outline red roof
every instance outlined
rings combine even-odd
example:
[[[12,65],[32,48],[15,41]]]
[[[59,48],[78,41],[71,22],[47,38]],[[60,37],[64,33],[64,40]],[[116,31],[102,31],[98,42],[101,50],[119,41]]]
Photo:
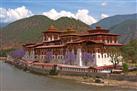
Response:
[[[110,46],[123,46],[125,44],[115,43],[108,43],[103,45]]]
[[[49,30],[42,33],[61,33],[61,31],[57,31],[57,29],[52,25],[47,29]]]
[[[31,46],[29,45],[34,45],[36,43],[29,43],[27,44],[23,44],[24,47]]]
[[[64,47],[66,45],[51,45],[47,46],[41,46],[35,47],[39,49],[40,48],[55,48]]]
[[[44,31],[46,32],[42,32],[45,33],[64,33],[61,31]]]
[[[32,45],[26,46],[30,48],[35,47],[42,45],[44,44],[42,43],[37,43]]]
[[[60,41],[60,39],[55,39],[57,40],[45,41],[44,42],[44,43],[55,42]]]
[[[89,68],[86,66],[81,66],[83,67],[76,65],[70,65],[66,64],[68,65],[62,64],[56,64],[60,67],[64,67],[73,68]]]
[[[92,40],[77,40],[79,41],[72,42],[68,42],[68,44],[73,44],[77,43],[90,42],[95,43],[99,43],[103,44],[104,43]]]
[[[91,29],[87,31],[90,33],[100,33],[98,32],[104,33],[108,33],[110,31],[108,30],[100,27],[96,27],[96,29]]]
[[[74,34],[70,33],[72,34],[65,34],[61,35],[61,37],[68,36],[79,36],[81,34],[72,33]]]
[[[94,67],[98,70],[111,69],[115,67],[112,65],[106,65],[108,66],[104,66]],[[119,65],[117,65],[117,67],[122,67]]]
[[[121,36],[119,34],[107,33],[92,33],[90,34],[91,33],[87,34],[80,35],[81,37],[84,36],[89,36],[102,35],[106,35],[117,36]]]
[[[55,64],[49,63],[33,63],[33,65],[40,66],[47,66],[51,67]]]

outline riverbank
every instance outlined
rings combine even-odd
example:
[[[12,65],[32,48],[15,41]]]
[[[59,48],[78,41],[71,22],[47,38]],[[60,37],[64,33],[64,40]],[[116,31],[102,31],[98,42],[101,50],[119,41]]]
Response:
[[[66,79],[78,82],[79,83],[90,85],[99,86],[110,86],[115,87],[126,88],[137,89],[137,82],[125,81],[110,80],[106,79],[102,79],[103,83],[95,83],[95,78],[90,78],[92,77],[87,78],[89,77],[85,77],[71,76],[66,76],[59,75],[55,76],[51,76],[49,77],[61,79]]]
[[[6,57],[0,57],[0,61],[6,60],[8,58]]]
[[[0,62],[0,69],[1,67],[0,75],[2,72],[2,77],[0,77],[0,81],[1,81],[0,85],[1,87],[1,91],[32,91],[136,91],[136,89],[129,89],[131,88],[125,89],[127,88],[112,87],[106,86],[102,87],[90,85],[85,84],[81,84],[73,80],[57,78],[53,78],[46,76],[38,75],[27,72],[25,72],[16,68],[16,67],[10,65],[3,62]]]
[[[15,63],[17,62],[6,61],[10,64],[13,65],[18,68],[23,69],[26,71],[28,71],[32,73],[41,74],[45,76],[46,76],[59,79],[66,79],[75,81],[79,83],[90,85],[99,86],[108,86],[124,88],[130,88],[137,89],[137,76],[130,76],[119,74],[107,74],[95,72],[90,72],[88,68],[88,72],[87,70],[83,70],[83,68],[75,68],[77,67],[73,68],[72,66],[70,67],[62,65],[58,65],[43,63],[35,63],[19,62]],[[96,79],[101,79],[101,83],[100,81],[99,83],[95,82]],[[100,77],[98,78],[95,77]],[[118,80],[115,80],[116,79]]]

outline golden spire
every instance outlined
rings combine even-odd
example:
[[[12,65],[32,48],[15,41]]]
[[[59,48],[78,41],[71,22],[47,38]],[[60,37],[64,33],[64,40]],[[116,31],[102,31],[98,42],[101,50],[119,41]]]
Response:
[[[77,32],[71,27],[68,28],[64,31],[67,32],[69,33],[72,32]]]
[[[98,23],[96,26],[96,29],[101,29],[101,27]]]
[[[48,29],[48,31],[56,31],[56,27],[55,29],[54,25],[51,25]]]

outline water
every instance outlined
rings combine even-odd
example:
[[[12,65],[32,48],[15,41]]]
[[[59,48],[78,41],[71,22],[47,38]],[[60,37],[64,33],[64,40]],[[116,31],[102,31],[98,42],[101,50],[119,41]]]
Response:
[[[1,62],[0,63],[0,91],[137,91],[133,89],[124,89],[113,87],[100,87],[88,85],[78,83],[74,81],[61,79],[50,78],[45,76],[41,76],[26,72],[20,70],[8,64]]]

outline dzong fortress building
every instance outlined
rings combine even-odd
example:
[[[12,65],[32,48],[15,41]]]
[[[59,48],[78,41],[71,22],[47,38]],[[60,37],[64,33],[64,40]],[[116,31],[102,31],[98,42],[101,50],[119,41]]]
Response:
[[[25,60],[34,61],[38,61],[44,63],[49,63],[62,64],[69,65],[82,66],[80,67],[87,66],[91,66],[96,67],[113,65],[111,61],[109,60],[111,59],[109,55],[110,52],[109,48],[122,46],[122,44],[118,43],[118,37],[121,35],[110,33],[109,30],[101,28],[102,27],[98,26],[94,29],[91,29],[85,32],[78,32],[70,28],[62,32],[57,30],[54,26],[50,26],[48,30],[48,31],[43,32],[43,39],[41,43],[36,43],[24,44],[23,46],[26,52],[24,58]]]

